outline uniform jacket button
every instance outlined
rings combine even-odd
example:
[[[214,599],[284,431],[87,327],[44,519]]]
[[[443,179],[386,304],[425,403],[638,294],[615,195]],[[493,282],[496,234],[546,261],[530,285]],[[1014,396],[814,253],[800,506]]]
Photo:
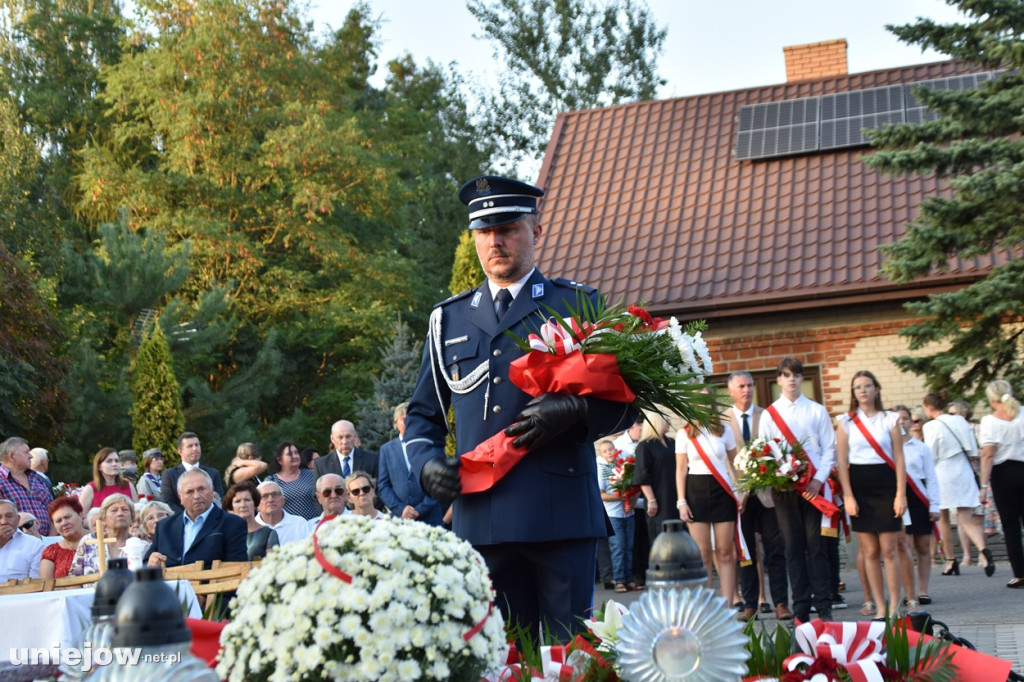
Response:
[[[496,385],[501,383],[502,382],[502,378],[500,377],[496,377],[493,379],[493,383]]]
[[[492,355],[495,357],[499,357],[502,355],[502,351],[499,349],[494,349]]]
[[[500,405],[496,405],[492,408],[492,412],[495,414],[500,414],[502,410],[502,408]]]
[[[574,473],[575,471],[574,467],[570,467],[567,472],[571,474]]]

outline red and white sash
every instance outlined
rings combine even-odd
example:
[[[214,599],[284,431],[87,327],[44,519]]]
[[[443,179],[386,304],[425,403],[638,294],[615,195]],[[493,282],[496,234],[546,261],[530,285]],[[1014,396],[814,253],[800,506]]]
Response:
[[[880,445],[860,418],[856,412],[849,412],[851,422],[857,427],[868,443],[888,466],[895,471],[896,467],[893,459]],[[912,476],[906,475],[906,483],[911,490],[925,506],[926,510],[930,508],[930,502],[925,494],[914,480]],[[932,522],[932,531],[938,541],[941,542],[941,534],[936,523]]]
[[[818,498],[822,498],[822,502],[808,501],[822,512],[821,527],[821,535],[831,537],[839,537],[840,513],[827,513],[824,509],[835,509],[834,498],[832,487],[826,479],[819,492]],[[774,422],[792,449],[802,445],[776,408],[773,403],[765,409],[771,416]],[[807,448],[802,448],[808,462],[809,471],[806,480],[814,479],[820,460],[816,461],[817,453],[811,453]]]
[[[741,530],[741,517],[738,500],[733,490],[732,481],[724,461],[720,463],[708,456],[700,444],[699,437],[690,439],[691,443],[695,448],[701,459],[719,484],[734,501],[737,509],[737,517],[735,527],[736,542],[740,555],[741,565],[745,566],[753,564]]]

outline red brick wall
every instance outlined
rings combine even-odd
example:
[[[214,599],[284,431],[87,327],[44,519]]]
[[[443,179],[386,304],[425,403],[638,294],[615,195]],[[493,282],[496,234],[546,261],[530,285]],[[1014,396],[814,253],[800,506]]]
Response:
[[[883,319],[830,326],[795,327],[782,331],[759,330],[751,335],[736,334],[737,330],[718,329],[730,335],[718,338],[713,321],[707,340],[715,365],[715,374],[726,374],[738,370],[755,371],[774,369],[784,357],[798,357],[806,366],[820,366],[825,404],[831,414],[839,414],[847,409],[852,370],[843,364],[854,350],[858,348],[857,369],[868,369],[875,373],[889,394],[886,404],[915,399],[922,395],[920,378],[894,372],[889,357],[907,353],[905,340],[894,336],[914,320],[905,319]]]
[[[834,40],[783,48],[786,62],[786,81],[791,82],[847,74],[847,43],[845,39]]]

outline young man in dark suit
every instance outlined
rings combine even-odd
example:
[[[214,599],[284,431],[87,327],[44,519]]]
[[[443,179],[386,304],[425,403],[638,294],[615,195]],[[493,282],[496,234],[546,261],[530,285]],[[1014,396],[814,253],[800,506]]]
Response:
[[[182,511],[183,507],[178,495],[177,484],[180,477],[187,471],[197,467],[206,472],[213,482],[214,499],[218,506],[224,495],[224,489],[221,480],[221,472],[211,467],[207,467],[199,464],[202,453],[199,437],[193,432],[184,432],[177,438],[177,449],[181,460],[180,464],[163,471],[161,478],[160,499],[171,507],[173,511],[178,512]]]

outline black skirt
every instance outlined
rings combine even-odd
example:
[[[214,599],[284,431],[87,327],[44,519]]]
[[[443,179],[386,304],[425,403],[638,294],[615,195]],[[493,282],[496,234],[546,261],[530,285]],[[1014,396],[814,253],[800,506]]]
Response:
[[[912,535],[928,535],[932,533],[932,524],[929,519],[929,514],[927,505],[919,499],[913,491],[909,491],[907,495],[908,503],[908,507],[911,523],[905,527],[905,533]]]
[[[736,503],[733,497],[723,489],[713,475],[698,475],[688,474],[686,480],[686,498],[695,522],[710,523],[735,522],[737,518],[737,510]]]
[[[850,465],[849,472],[852,491],[859,509],[859,515],[851,518],[851,526],[854,532],[880,533],[885,532],[899,532],[903,523],[900,517],[894,517],[893,507],[897,488],[895,471],[885,463],[875,465]]]

